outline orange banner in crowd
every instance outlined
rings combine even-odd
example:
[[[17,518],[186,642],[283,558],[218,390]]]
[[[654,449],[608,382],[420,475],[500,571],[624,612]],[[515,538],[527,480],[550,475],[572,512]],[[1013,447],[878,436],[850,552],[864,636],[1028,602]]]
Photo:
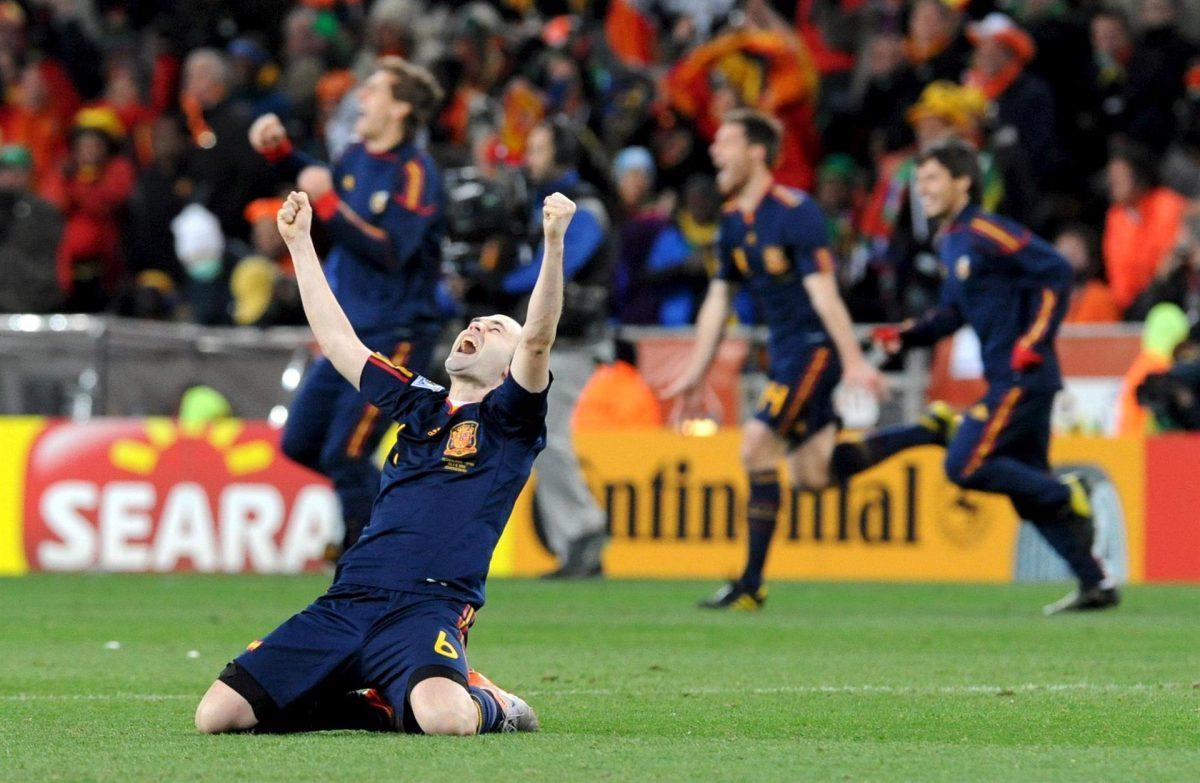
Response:
[[[320,569],[324,545],[340,535],[337,501],[325,480],[287,461],[278,450],[279,433],[262,422],[228,421],[188,430],[167,419],[103,419],[84,424],[33,418],[6,418],[0,426],[0,574],[63,570],[251,572],[291,572]],[[940,450],[927,448],[906,453],[857,478],[845,493],[833,490],[819,494],[786,492],[767,573],[771,578],[921,581],[1001,581],[1062,577],[1061,564],[1016,517],[1005,499],[960,491],[943,478]],[[580,435],[577,440],[587,479],[607,513],[612,537],[605,564],[614,577],[727,577],[737,572],[744,554],[746,484],[738,459],[738,433],[725,430],[710,438],[689,438],[665,430],[644,433]],[[1156,441],[1056,438],[1051,455],[1057,467],[1087,471],[1095,484],[1101,547],[1120,577],[1135,582],[1148,578],[1200,579],[1200,569],[1175,552],[1200,552],[1200,530],[1180,513],[1161,513],[1189,483],[1147,477],[1147,453],[1157,473],[1183,445],[1200,454],[1200,437]],[[530,576],[550,570],[555,564],[536,533],[531,486],[521,496],[493,561],[493,576]]]

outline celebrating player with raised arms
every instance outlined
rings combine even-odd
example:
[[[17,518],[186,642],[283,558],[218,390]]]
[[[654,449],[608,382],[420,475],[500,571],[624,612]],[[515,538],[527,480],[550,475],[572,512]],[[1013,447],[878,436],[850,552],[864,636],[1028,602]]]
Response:
[[[443,92],[427,70],[397,57],[383,57],[357,92],[360,114],[354,128],[361,141],[349,146],[331,168],[295,150],[276,115],[261,116],[249,130],[251,144],[309,196],[317,218],[324,224],[332,243],[327,266],[331,286],[364,344],[397,363],[425,371],[441,329],[434,295],[440,273],[443,224],[443,195],[440,177],[431,156],[419,147],[416,138],[436,110]],[[345,528],[343,550],[353,544],[367,520],[379,483],[379,472],[371,459],[389,423],[375,407],[362,400],[325,357],[312,365],[291,405],[281,447],[287,457],[330,478],[340,501]]]
[[[452,381],[449,391],[371,350],[359,338],[326,281],[309,235],[312,212],[306,195],[293,192],[280,212],[278,223],[294,261],[306,316],[325,355],[340,374],[401,428],[384,468],[381,486],[364,534],[343,556],[328,592],[240,655],[211,686],[196,710],[196,726],[205,733],[251,730],[274,731],[351,727],[456,735],[538,729],[537,717],[523,700],[500,689],[466,666],[466,633],[484,600],[484,584],[493,551],[546,436],[545,422],[550,353],[562,308],[564,235],[576,205],[557,192],[544,199],[545,254],[523,326],[503,314],[475,319],[457,338],[444,365]]]
[[[964,143],[952,140],[924,151],[918,158],[916,189],[926,214],[940,224],[936,242],[944,273],[939,305],[919,320],[876,330],[876,338],[890,352],[933,343],[968,324],[978,333],[988,388],[985,396],[958,421],[945,403],[934,403],[919,424],[882,429],[858,443],[841,444],[835,453],[835,468],[842,476],[850,476],[902,450],[920,445],[939,444],[948,447],[945,466],[948,477],[960,487],[1007,495],[1022,518],[1031,522],[1077,576],[1079,589],[1046,609],[1046,614],[1112,607],[1120,601],[1116,587],[1092,552],[1094,525],[1088,492],[1080,477],[1071,473],[1060,480],[1051,470],[1048,459],[1052,403],[1063,382],[1053,343],[1069,303],[1073,269],[1048,243],[1014,222],[983,212],[979,206],[981,183],[977,152]]]
[[[706,608],[758,610],[764,603],[763,570],[780,505],[779,462],[786,458],[794,486],[815,491],[831,484],[830,461],[839,427],[831,396],[840,379],[882,395],[885,389],[881,374],[864,359],[837,287],[825,215],[806,193],[774,184],[770,171],[780,143],[781,130],[776,120],[755,111],[738,110],[724,118],[709,152],[718,171],[718,185],[728,200],[720,224],[718,273],[711,282],[697,321],[697,339],[687,371],[666,391],[666,396],[692,396],[701,386],[727,325],[736,288],[744,283],[752,293],[769,328],[770,380],[755,417],[745,424],[742,458],[750,483],[748,555],[743,575],[700,605]]]

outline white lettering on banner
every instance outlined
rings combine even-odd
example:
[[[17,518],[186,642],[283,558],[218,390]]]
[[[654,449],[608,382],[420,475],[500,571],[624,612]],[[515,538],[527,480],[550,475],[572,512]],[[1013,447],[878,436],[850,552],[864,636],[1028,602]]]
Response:
[[[183,483],[173,487],[167,496],[155,540],[153,571],[170,571],[175,569],[182,558],[190,559],[196,571],[211,572],[217,569],[217,551],[213,518],[203,487],[195,483]]]
[[[281,570],[285,572],[299,572],[308,561],[324,558],[325,544],[330,540],[333,524],[340,516],[340,506],[335,495],[326,487],[318,485],[309,485],[300,490],[293,505],[283,540],[281,558]]]
[[[94,483],[82,481],[63,481],[53,486],[41,496],[39,510],[48,527],[60,540],[41,543],[38,548],[38,558],[43,569],[57,571],[79,570],[91,567],[94,563],[96,544],[96,536],[93,526],[79,511],[84,510],[95,510],[98,499],[98,489]]]
[[[295,572],[320,559],[338,524],[339,504],[331,488],[315,484],[302,487],[288,510],[279,489],[267,484],[232,484],[223,488],[216,502],[217,516],[204,486],[190,481],[170,486],[160,504],[156,486],[149,482],[113,482],[100,486],[93,482],[70,480],[52,484],[42,495],[37,505],[46,528],[54,537],[36,544],[36,555],[40,569],[62,571],[96,568],[113,571],[171,571],[189,563],[198,572],[226,571]]]
[[[269,485],[258,484],[254,485],[233,485],[222,491],[220,499],[220,515],[222,522],[222,548],[225,571],[240,572],[248,566],[248,570],[266,573],[277,572],[276,553],[273,538],[283,521],[283,505],[277,489]],[[244,563],[248,555],[249,563]]]
[[[100,528],[100,563],[106,570],[123,571],[147,571],[150,563],[150,549],[144,541],[150,537],[153,525],[151,514],[155,501],[154,485],[143,482],[113,482],[106,486],[101,498],[100,509],[100,519],[104,521]]]

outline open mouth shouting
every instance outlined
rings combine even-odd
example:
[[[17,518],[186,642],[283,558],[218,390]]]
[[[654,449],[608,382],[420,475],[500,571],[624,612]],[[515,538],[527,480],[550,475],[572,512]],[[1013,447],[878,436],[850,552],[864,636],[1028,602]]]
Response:
[[[454,353],[466,355],[475,355],[481,346],[478,338],[472,335],[464,335],[460,340],[458,345]]]

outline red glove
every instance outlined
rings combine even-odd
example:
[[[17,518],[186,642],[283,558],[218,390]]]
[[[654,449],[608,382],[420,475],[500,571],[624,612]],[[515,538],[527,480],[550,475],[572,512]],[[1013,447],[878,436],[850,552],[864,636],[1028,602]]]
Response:
[[[335,190],[330,189],[313,201],[312,205],[314,212],[319,219],[326,222],[332,219],[336,212],[340,203],[340,199]]]
[[[1041,365],[1044,361],[1044,357],[1036,351],[1024,344],[1018,343],[1014,348],[1011,357],[1011,367],[1014,371],[1021,372],[1025,372],[1033,369]]]
[[[901,326],[895,325],[876,326],[872,331],[871,336],[873,342],[879,345],[888,353],[898,353],[903,346],[903,331]]]
[[[282,161],[292,154],[293,150],[293,145],[290,139],[285,137],[282,141],[272,147],[262,150],[261,154],[268,162],[273,164]]]

